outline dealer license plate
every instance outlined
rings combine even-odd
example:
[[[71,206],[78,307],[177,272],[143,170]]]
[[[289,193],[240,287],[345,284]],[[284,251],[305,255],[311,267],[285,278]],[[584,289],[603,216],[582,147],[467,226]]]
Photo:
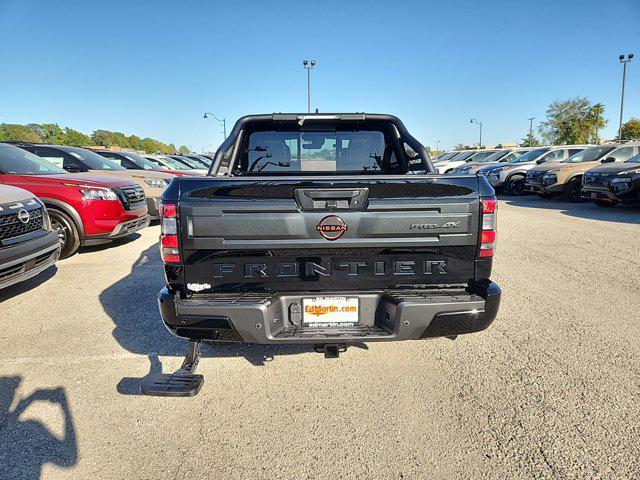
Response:
[[[314,298],[303,298],[303,325],[310,326],[351,326],[358,323],[359,305],[358,298],[348,297],[316,297]]]

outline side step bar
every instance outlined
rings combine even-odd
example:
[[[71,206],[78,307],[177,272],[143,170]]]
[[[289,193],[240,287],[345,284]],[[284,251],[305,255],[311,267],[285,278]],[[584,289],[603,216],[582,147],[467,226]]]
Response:
[[[174,374],[150,374],[143,378],[140,387],[141,394],[153,396],[174,397],[192,397],[198,394],[204,382],[203,375],[195,373],[200,357],[200,340],[190,340],[187,353],[181,367]]]

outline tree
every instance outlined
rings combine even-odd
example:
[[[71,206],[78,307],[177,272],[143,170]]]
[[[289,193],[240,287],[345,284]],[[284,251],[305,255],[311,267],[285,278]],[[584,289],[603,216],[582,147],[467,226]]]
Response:
[[[26,126],[14,124],[4,124],[0,124],[0,141],[13,141],[36,142],[41,142],[42,140],[40,137]]]
[[[640,139],[640,119],[632,118],[622,125],[621,134],[621,139],[624,140]]]
[[[82,147],[92,145],[93,143],[90,137],[78,131],[69,128],[65,128],[63,136],[61,138],[61,144],[65,145]]]
[[[526,147],[536,147],[541,145],[540,141],[537,139],[533,133],[528,133],[521,141],[521,146]]]
[[[179,147],[178,152],[181,154],[185,154],[189,153],[189,148],[183,145]]]
[[[170,143],[167,147],[167,153],[170,154],[176,154],[177,152],[175,145],[172,143]]]
[[[545,121],[540,124],[539,131],[545,143],[554,144],[582,144],[596,141],[596,132],[606,126],[607,121],[603,118],[604,106],[600,104],[592,105],[586,97],[577,97],[569,100],[554,100],[547,109]]]
[[[115,145],[115,140],[112,132],[105,130],[97,130],[92,133],[91,138],[94,144],[101,146],[109,147]]]
[[[456,144],[454,148],[456,150],[464,150],[465,148],[465,146],[463,144],[459,143],[460,144]]]

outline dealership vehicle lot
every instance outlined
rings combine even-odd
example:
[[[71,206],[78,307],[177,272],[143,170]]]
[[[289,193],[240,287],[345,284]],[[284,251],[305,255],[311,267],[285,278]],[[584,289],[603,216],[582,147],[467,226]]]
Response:
[[[191,400],[134,396],[141,377],[152,371],[173,371],[181,362],[185,344],[171,336],[161,324],[154,296],[164,283],[157,242],[159,227],[153,226],[115,244],[86,248],[41,276],[0,292],[2,326],[0,343],[0,479],[36,478],[43,463],[42,478],[298,478],[637,478],[640,474],[640,413],[637,402],[640,397],[640,259],[640,213],[637,208],[602,209],[596,206],[525,197],[500,200],[500,236],[493,274],[505,291],[499,316],[488,331],[451,340],[413,341],[352,347],[337,360],[327,360],[307,347],[227,346],[205,347],[198,371],[207,378],[200,394]]]

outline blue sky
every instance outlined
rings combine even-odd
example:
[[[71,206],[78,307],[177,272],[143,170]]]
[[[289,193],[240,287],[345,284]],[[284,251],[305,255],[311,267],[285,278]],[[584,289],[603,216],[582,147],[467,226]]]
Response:
[[[516,142],[528,132],[528,116],[542,121],[547,106],[553,99],[583,96],[604,103],[609,124],[603,136],[614,137],[618,123],[621,77],[618,53],[636,53],[636,58],[628,67],[624,118],[640,117],[640,0],[514,1],[326,1],[133,1],[119,2],[0,0],[0,123],[54,122],[86,132],[104,128],[190,146],[197,151],[220,143],[222,136],[215,121],[201,119],[205,110],[227,118],[228,128],[241,114],[306,110],[306,74],[301,65],[303,58],[315,58],[318,64],[312,75],[312,106],[324,111],[361,111],[397,114],[421,142],[434,148],[438,139],[444,147],[477,141],[477,126],[468,124],[471,116],[484,122],[483,143]]]

